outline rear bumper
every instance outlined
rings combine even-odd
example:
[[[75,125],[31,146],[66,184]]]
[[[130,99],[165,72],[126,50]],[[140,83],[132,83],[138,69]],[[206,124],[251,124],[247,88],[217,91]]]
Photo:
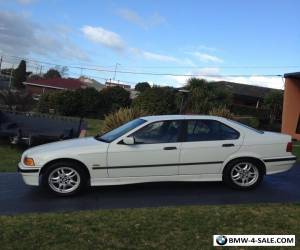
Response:
[[[293,166],[296,162],[296,157],[292,156],[291,157],[287,157],[275,158],[264,159],[264,160],[266,167],[266,174],[269,175],[283,172],[287,171],[293,167]]]
[[[38,186],[39,184],[39,174],[40,168],[37,167],[33,168],[26,167],[21,163],[19,163],[18,166],[18,172],[21,173],[22,177],[23,180],[25,184],[29,185]]]

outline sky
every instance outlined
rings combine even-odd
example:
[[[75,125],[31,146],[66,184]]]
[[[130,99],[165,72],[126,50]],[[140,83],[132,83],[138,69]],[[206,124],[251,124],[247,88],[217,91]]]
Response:
[[[69,66],[68,76],[75,77],[86,75],[104,83],[105,79],[115,79],[133,85],[138,82],[146,81],[158,85],[183,86],[192,75],[209,80],[224,80],[283,89],[283,78],[276,76],[289,72],[299,71],[300,35],[298,12],[300,8],[300,0],[253,0],[249,1],[235,0],[211,0],[207,1],[197,0],[176,1],[140,0],[109,0],[105,1],[87,0],[0,0],[0,54],[3,58],[3,66],[11,64],[16,65],[21,57],[38,62],[28,61],[28,65],[32,71],[46,70],[55,65],[64,65]],[[113,72],[117,66],[117,74]]]

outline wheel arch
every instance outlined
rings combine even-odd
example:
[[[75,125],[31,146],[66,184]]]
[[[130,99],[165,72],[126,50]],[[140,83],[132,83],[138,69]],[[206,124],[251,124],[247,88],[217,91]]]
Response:
[[[80,166],[81,166],[85,173],[88,179],[89,184],[90,182],[91,177],[90,172],[87,166],[82,162],[76,159],[70,158],[57,158],[59,159],[55,159],[48,162],[42,167],[40,172],[39,174],[40,178],[50,166],[58,162],[65,162],[74,163]]]
[[[245,160],[252,161],[256,163],[261,167],[263,171],[263,175],[266,175],[266,166],[264,162],[264,161],[257,157],[253,156],[240,156],[233,158],[229,160],[225,163],[223,168],[222,171],[222,176],[224,173],[225,169],[229,166],[231,162],[239,160]]]

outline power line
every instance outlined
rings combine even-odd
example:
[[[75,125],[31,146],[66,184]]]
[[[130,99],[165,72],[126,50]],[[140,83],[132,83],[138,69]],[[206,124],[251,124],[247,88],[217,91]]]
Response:
[[[202,73],[194,74],[183,74],[164,72],[166,73],[154,72],[144,72],[128,70],[123,70],[109,69],[104,69],[109,67],[107,66],[100,66],[97,68],[84,67],[80,66],[65,65],[61,65],[53,63],[37,60],[33,59],[23,58],[16,56],[9,55],[9,57],[18,58],[37,63],[59,66],[66,66],[69,68],[84,70],[100,72],[113,73],[125,74],[142,75],[163,76],[173,76],[194,77],[222,77],[249,77],[255,75],[255,76],[272,77],[282,77],[282,74],[231,74],[227,75],[211,74],[200,74]],[[261,68],[263,67],[257,66],[253,66],[253,68]],[[297,66],[286,66],[289,67],[299,67]],[[201,67],[204,68],[210,68],[208,67]],[[231,68],[229,65],[227,68]],[[239,68],[243,68],[242,66]],[[268,68],[267,66],[264,68]],[[198,69],[202,69],[200,68],[198,67]],[[272,68],[272,66],[269,67]]]

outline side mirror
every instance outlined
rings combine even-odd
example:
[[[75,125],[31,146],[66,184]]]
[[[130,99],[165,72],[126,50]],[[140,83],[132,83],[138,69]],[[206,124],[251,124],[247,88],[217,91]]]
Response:
[[[126,137],[123,139],[123,143],[127,145],[131,145],[135,144],[135,142],[134,137],[130,136],[132,137]]]

